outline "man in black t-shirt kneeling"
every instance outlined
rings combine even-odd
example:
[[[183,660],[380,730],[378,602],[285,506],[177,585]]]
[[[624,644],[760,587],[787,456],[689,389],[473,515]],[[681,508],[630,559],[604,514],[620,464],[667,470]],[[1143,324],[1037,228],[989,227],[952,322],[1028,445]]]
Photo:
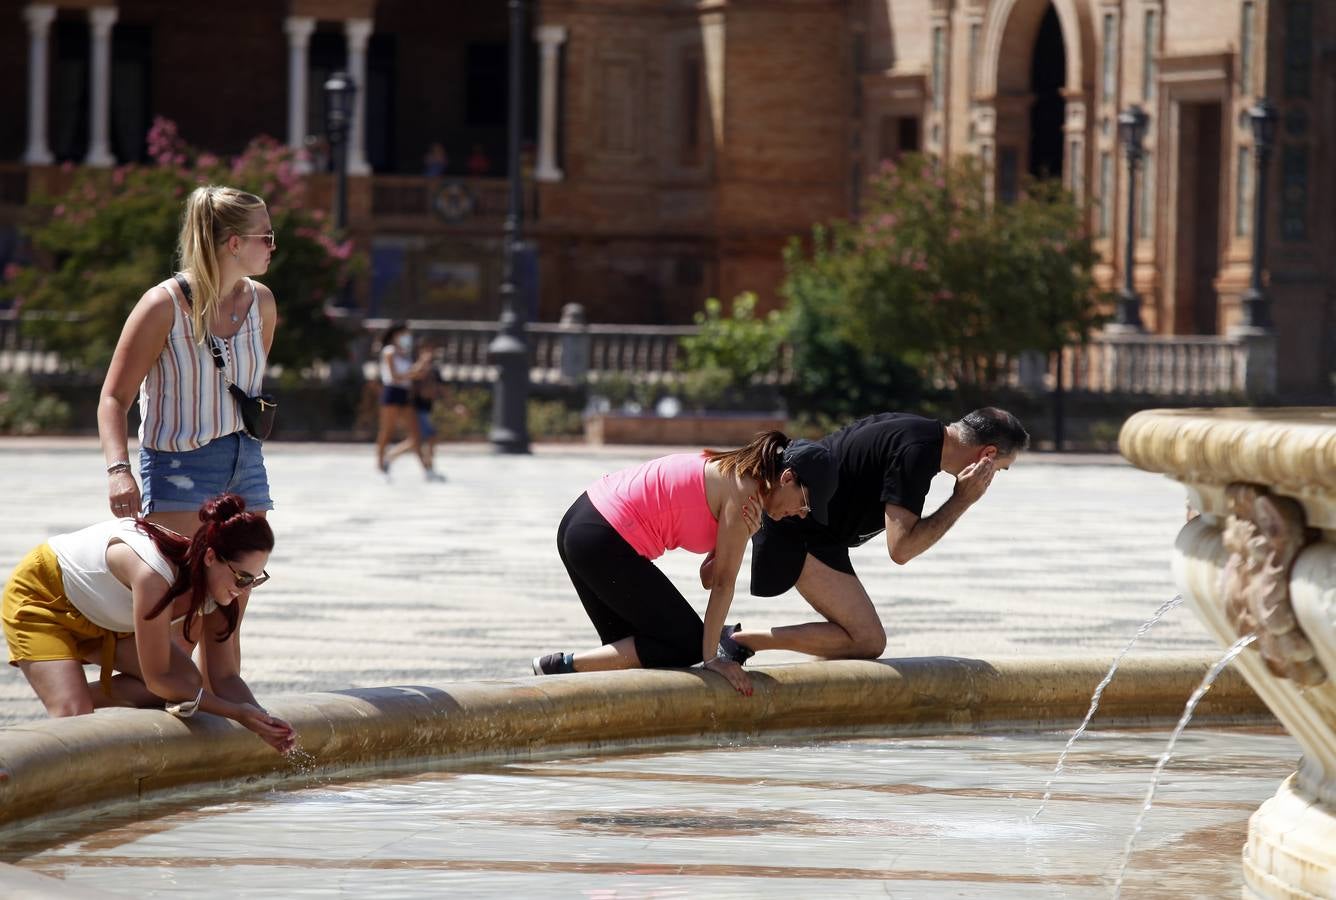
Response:
[[[1006,470],[1029,445],[1029,436],[1015,415],[990,407],[977,410],[949,425],[912,414],[890,413],[868,416],[821,440],[837,461],[839,482],[828,504],[826,525],[819,524],[812,517],[765,521],[753,538],[751,594],[774,597],[796,586],[802,596],[826,621],[751,631],[737,631],[725,636],[721,644],[739,661],[762,649],[786,649],[828,658],[878,658],[885,649],[886,633],[874,606],[851,564],[848,551],[885,531],[888,553],[901,566],[934,545],[967,509],[985,494],[997,470]],[[931,514],[923,517],[923,505],[932,479],[940,470],[956,476],[953,495]]]

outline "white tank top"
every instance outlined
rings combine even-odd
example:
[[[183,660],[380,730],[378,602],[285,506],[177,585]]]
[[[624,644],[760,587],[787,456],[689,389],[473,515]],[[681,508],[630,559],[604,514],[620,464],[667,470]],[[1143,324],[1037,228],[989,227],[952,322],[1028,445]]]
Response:
[[[176,579],[176,569],[163,556],[149,537],[137,529],[135,519],[129,517],[105,521],[74,532],[51,537],[48,542],[58,560],[66,596],[81,614],[96,625],[116,632],[134,632],[134,622],[131,590],[107,569],[106,550],[113,540],[123,542],[170,584]]]
[[[139,392],[140,427],[139,436],[141,445],[152,449],[177,452],[198,449],[216,438],[245,430],[235,398],[227,392],[223,373],[251,396],[261,392],[266,362],[258,295],[253,281],[246,279],[253,300],[240,330],[230,338],[209,338],[203,346],[196,343],[194,329],[176,280],[172,277],[161,284],[173,298],[173,322],[166,345],[146,375]],[[220,373],[210,351],[210,340],[223,346],[225,367]]]
[[[413,366],[413,361],[405,356],[394,346],[387,346],[382,348],[380,362],[380,380],[383,385],[410,388],[412,384],[409,374]]]

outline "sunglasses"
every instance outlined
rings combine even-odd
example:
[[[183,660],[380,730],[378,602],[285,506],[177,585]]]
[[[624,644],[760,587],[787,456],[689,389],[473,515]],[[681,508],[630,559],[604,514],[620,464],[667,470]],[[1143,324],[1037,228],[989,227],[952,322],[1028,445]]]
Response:
[[[270,250],[276,249],[276,233],[272,230],[263,234],[239,234],[238,237],[247,238],[261,238]]]
[[[268,581],[271,576],[264,570],[258,575],[253,575],[244,571],[240,571],[235,568],[226,560],[222,560],[232,573],[234,577],[235,586],[241,590],[256,587]]]

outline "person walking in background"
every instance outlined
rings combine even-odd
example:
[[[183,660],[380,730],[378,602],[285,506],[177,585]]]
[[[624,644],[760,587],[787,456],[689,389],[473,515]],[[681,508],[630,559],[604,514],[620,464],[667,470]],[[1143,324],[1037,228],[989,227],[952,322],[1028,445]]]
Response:
[[[761,434],[740,450],[673,454],[603,477],[574,502],[560,524],[557,536],[559,555],[604,646],[586,653],[551,653],[533,660],[534,673],[543,675],[613,669],[686,667],[700,663],[724,676],[740,694],[751,694],[750,680],[739,664],[718,653],[721,638],[733,630],[724,626],[748,538],[759,528],[762,513],[773,519],[811,516],[823,521],[828,500],[835,489],[836,467],[827,448],[772,431]],[[707,555],[700,569],[702,587],[710,592],[704,621],[652,560],[676,547]]]
[[[849,550],[884,532],[888,554],[900,566],[932,547],[989,488],[997,471],[1006,470],[1029,445],[1029,436],[1017,418],[1004,410],[990,407],[976,410],[950,425],[912,414],[890,413],[868,416],[821,440],[838,465],[838,484],[825,521],[768,520],[753,538],[751,593],[772,598],[796,586],[800,594],[826,620],[759,631],[737,631],[722,642],[729,657],[741,663],[759,650],[787,649],[827,658],[876,658],[885,650],[886,632],[873,603],[850,563]],[[929,516],[922,513],[931,480],[942,470],[956,477],[953,495]]]
[[[12,664],[20,669],[52,717],[83,715],[105,706],[163,707],[182,717],[202,711],[234,719],[281,753],[293,748],[296,738],[292,726],[262,709],[241,676],[238,631],[252,590],[270,579],[266,569],[274,542],[272,530],[262,515],[246,511],[243,498],[231,493],[207,500],[195,513],[200,525],[190,538],[137,516],[111,519],[72,533],[57,535],[30,552],[9,577],[3,592],[3,624]],[[101,681],[95,686],[86,682],[83,665],[101,663]],[[188,647],[199,642],[200,665],[193,663]],[[177,624],[184,646],[173,640]]]
[[[122,518],[141,511],[150,521],[189,536],[200,524],[197,511],[205,499],[228,491],[239,494],[252,512],[261,515],[273,508],[261,443],[246,432],[238,404],[226,388],[229,379],[249,395],[260,394],[278,316],[273,292],[252,278],[267,271],[277,244],[267,207],[260,197],[237,189],[210,185],[195,189],[186,201],[177,249],[181,272],[146,291],[132,310],[119,337],[102,386],[96,419],[109,481],[111,515]],[[141,423],[139,431],[139,472],[143,487],[135,481],[127,449],[127,411],[137,390]],[[219,370],[213,355],[220,354],[225,366]]]
[[[414,340],[405,322],[394,322],[382,333],[379,355],[379,368],[381,388],[377,442],[377,466],[388,478],[390,465],[396,458],[411,451],[422,462],[430,480],[432,473],[429,464],[421,455],[421,436],[418,418],[412,396],[414,382],[422,377],[430,370],[432,363],[430,350],[424,350],[415,358],[413,354]],[[406,438],[393,447],[389,446],[397,429],[406,434]]]
[[[434,460],[438,434],[433,419],[433,412],[442,384],[440,375],[433,364],[413,383],[412,400],[420,437],[419,455],[428,481],[445,481],[445,476],[437,472],[434,467]]]

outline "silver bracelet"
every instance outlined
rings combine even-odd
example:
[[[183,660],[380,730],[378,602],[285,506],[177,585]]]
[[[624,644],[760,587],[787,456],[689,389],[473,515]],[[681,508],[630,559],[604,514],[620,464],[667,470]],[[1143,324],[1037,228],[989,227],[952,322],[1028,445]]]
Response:
[[[193,700],[189,701],[182,701],[165,705],[165,711],[180,718],[186,718],[190,717],[197,711],[202,699],[204,689],[202,686]]]
[[[109,475],[125,472],[127,473],[131,472],[131,464],[127,461],[119,461],[106,467],[106,473]]]

